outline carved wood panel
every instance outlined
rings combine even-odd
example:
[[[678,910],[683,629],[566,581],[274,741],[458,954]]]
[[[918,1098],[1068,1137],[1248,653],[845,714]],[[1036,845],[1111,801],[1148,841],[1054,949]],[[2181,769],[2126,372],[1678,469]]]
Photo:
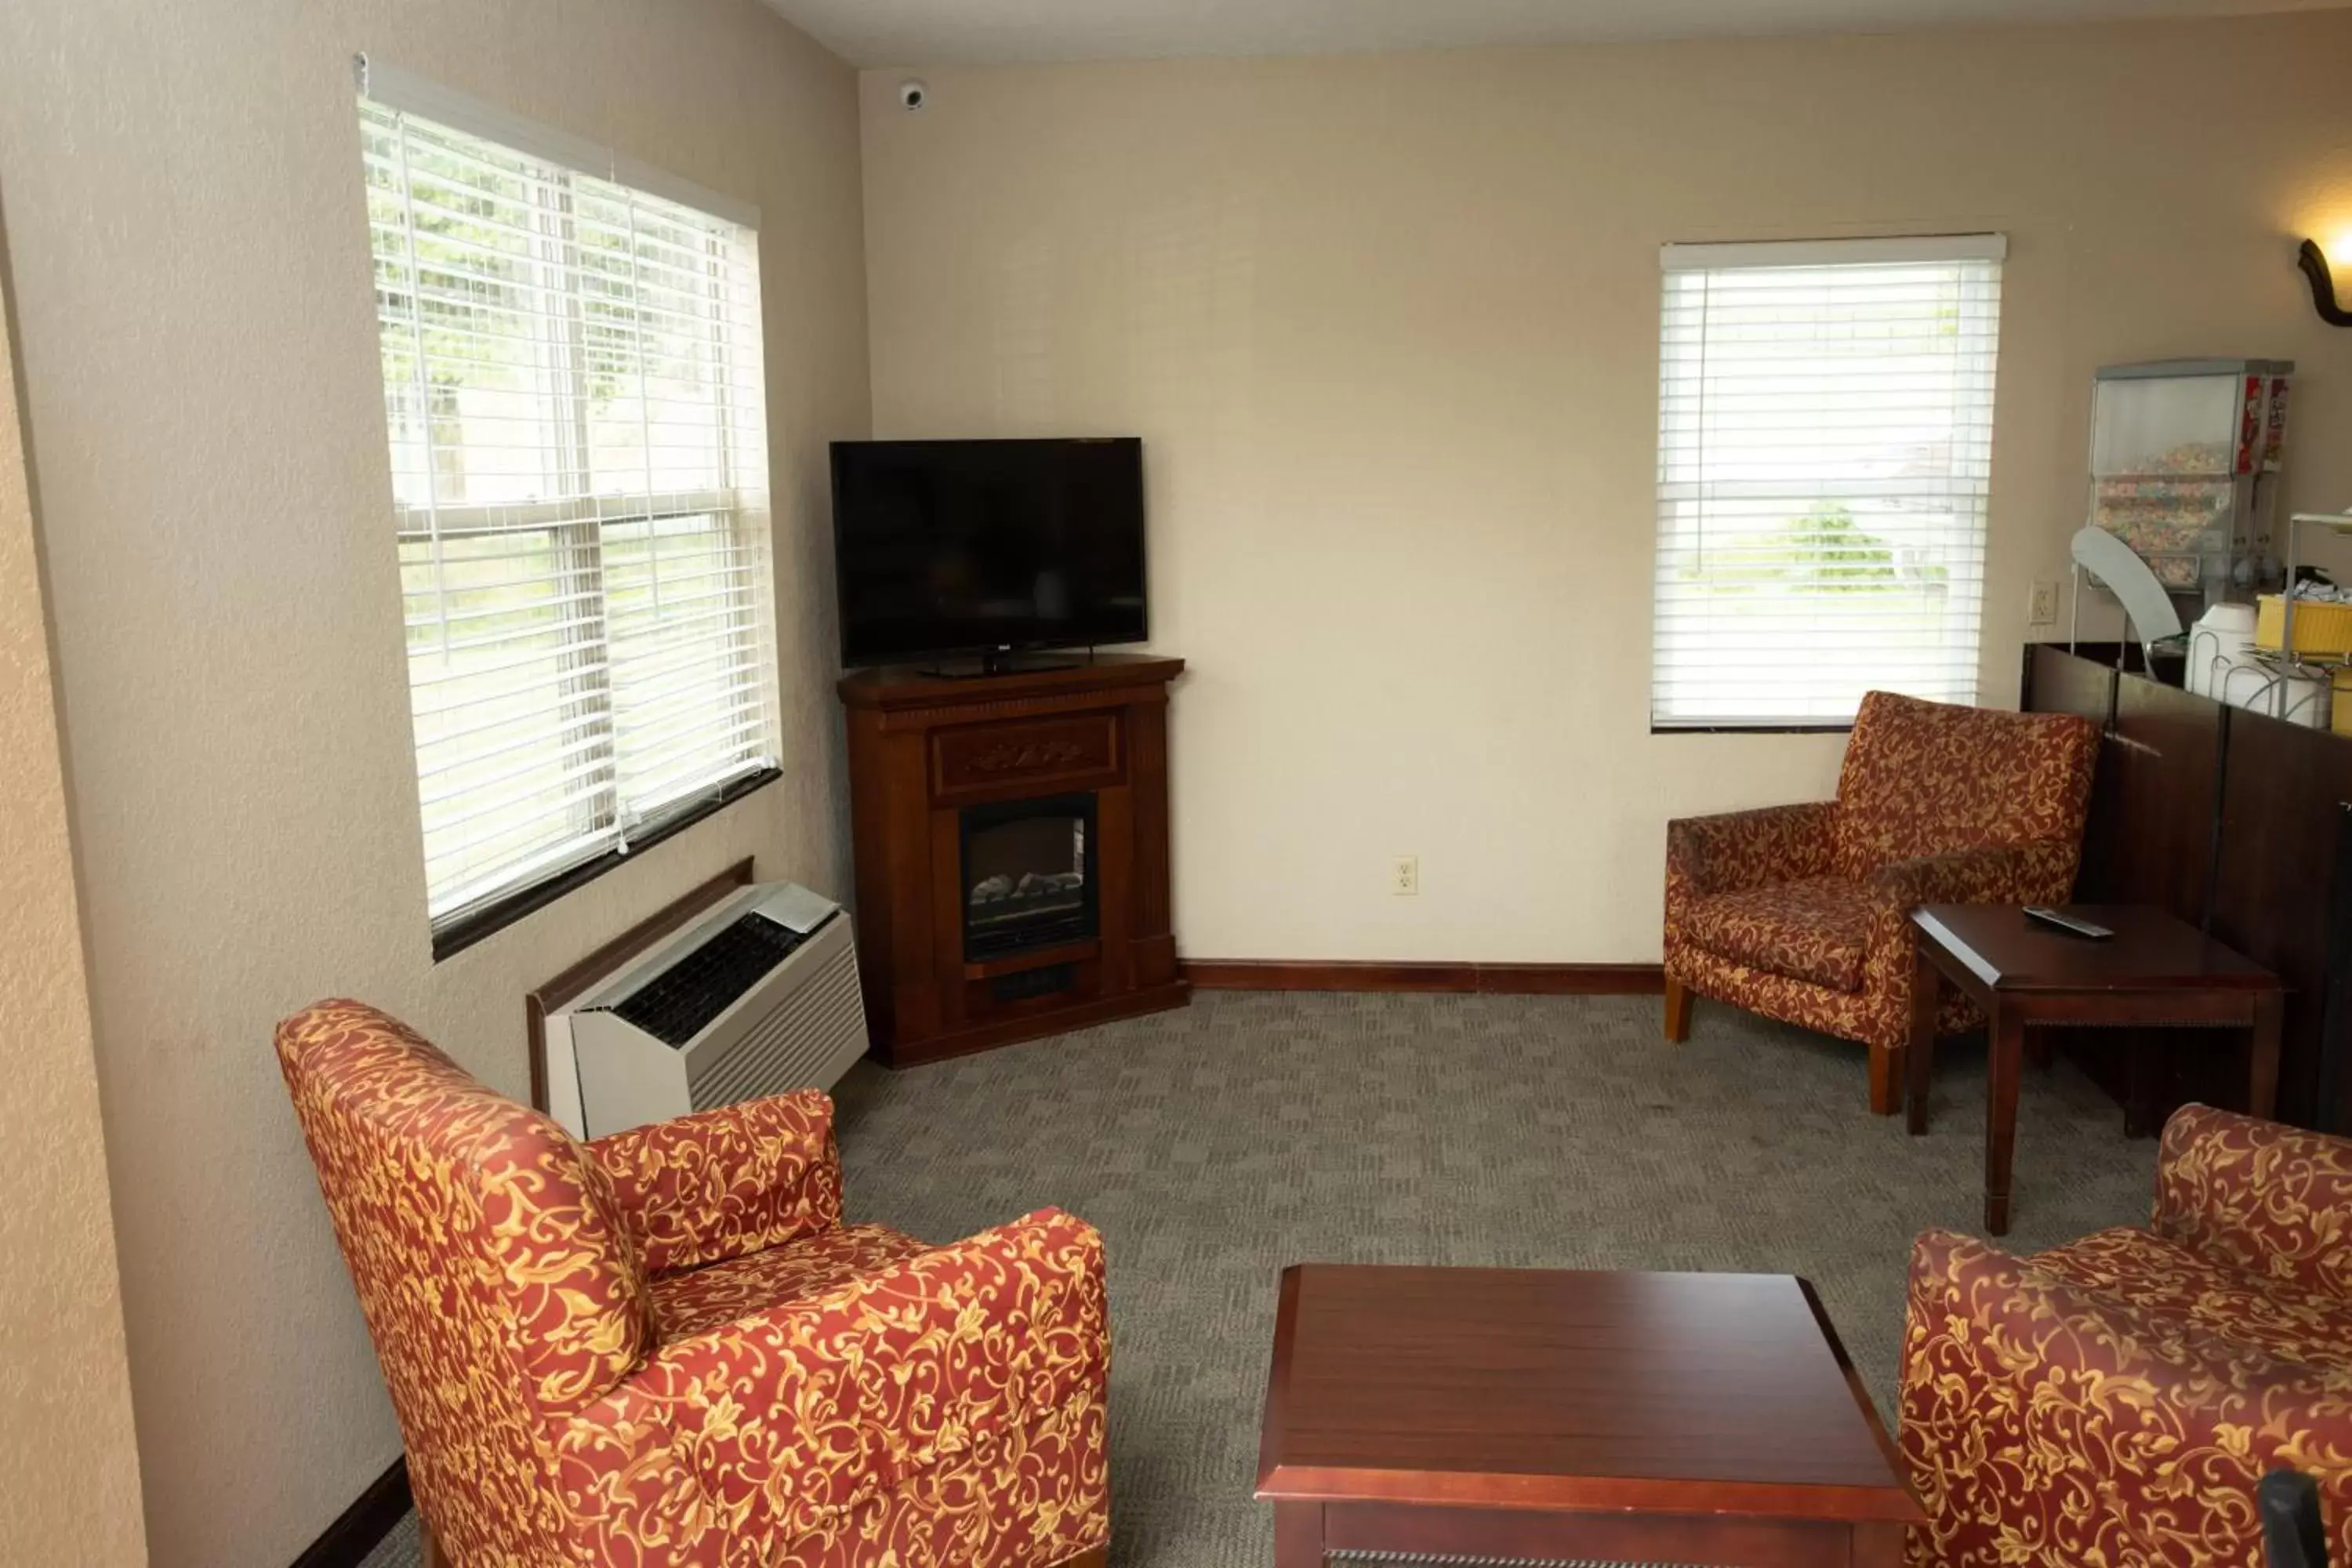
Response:
[[[932,736],[932,785],[934,797],[943,802],[1011,793],[1026,795],[1116,782],[1121,773],[1121,724],[1118,711],[1093,711],[1049,720],[1017,721],[940,730]]]

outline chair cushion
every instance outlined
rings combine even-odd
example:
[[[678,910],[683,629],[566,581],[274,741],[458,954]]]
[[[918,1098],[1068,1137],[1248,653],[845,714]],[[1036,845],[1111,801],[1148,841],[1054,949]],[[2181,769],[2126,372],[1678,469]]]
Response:
[[[2101,1292],[2262,1351],[2270,1357],[2316,1368],[2352,1372],[2352,1303],[2286,1281],[2264,1279],[2215,1261],[2146,1229],[2121,1227],[2102,1231],[2032,1258],[2032,1264],[2079,1287]]]
[[[2157,1202],[2150,1229],[2217,1261],[2352,1304],[2352,1141],[2195,1104],[2183,1107],[2167,1121],[2159,1152]]]
[[[829,1229],[785,1245],[698,1268],[656,1276],[650,1284],[654,1312],[664,1344],[726,1324],[765,1308],[816,1296],[859,1275],[928,1249],[923,1242],[882,1226],[870,1225]]]
[[[1850,994],[1862,991],[1870,923],[1875,909],[1863,885],[1838,877],[1820,877],[1706,896],[1692,900],[1685,928],[1688,940],[1711,953],[1756,969]]]
[[[2072,715],[2021,713],[1934,702],[1874,690],[1864,697],[1841,768],[1832,869],[1856,880],[1900,860],[1976,848],[2078,840],[2082,832],[2099,741],[2096,724]]]
[[[282,1022],[276,1036],[280,1064],[387,1380],[413,1445],[425,1430],[462,1444],[473,1408],[453,1422],[446,1392],[456,1373],[441,1359],[465,1342],[452,1324],[466,1311],[485,1310],[541,1417],[567,1414],[588,1404],[633,1371],[656,1342],[646,1278],[607,1176],[580,1144],[551,1119],[492,1091],[399,1021],[355,1001],[325,1001]],[[457,1300],[460,1284],[490,1292],[488,1300]]]

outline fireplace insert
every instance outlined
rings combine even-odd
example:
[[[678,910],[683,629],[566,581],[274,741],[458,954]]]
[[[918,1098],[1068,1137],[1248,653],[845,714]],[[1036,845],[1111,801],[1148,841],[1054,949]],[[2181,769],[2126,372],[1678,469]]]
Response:
[[[966,961],[982,961],[1089,940],[1098,935],[1097,877],[1093,861],[1097,804],[1093,793],[969,806],[960,814],[964,947]]]

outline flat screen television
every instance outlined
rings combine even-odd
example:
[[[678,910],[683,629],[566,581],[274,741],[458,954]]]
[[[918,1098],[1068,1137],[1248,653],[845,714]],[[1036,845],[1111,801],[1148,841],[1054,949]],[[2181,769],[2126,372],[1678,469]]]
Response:
[[[831,447],[835,556],[843,664],[853,667],[981,655],[988,662],[1022,650],[1070,648],[1143,640],[1148,636],[1140,441],[1119,438],[836,442]]]

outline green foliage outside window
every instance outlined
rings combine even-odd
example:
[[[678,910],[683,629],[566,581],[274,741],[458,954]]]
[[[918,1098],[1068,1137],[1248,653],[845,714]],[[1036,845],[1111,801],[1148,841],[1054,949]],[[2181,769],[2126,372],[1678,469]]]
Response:
[[[1948,574],[1943,566],[1902,562],[1895,546],[1861,528],[1848,507],[1824,502],[1775,531],[1696,553],[1686,559],[1682,574],[1687,580],[1704,582],[1717,591],[1736,592],[1768,588],[1807,593],[1868,594],[1913,590],[1945,584]]]

